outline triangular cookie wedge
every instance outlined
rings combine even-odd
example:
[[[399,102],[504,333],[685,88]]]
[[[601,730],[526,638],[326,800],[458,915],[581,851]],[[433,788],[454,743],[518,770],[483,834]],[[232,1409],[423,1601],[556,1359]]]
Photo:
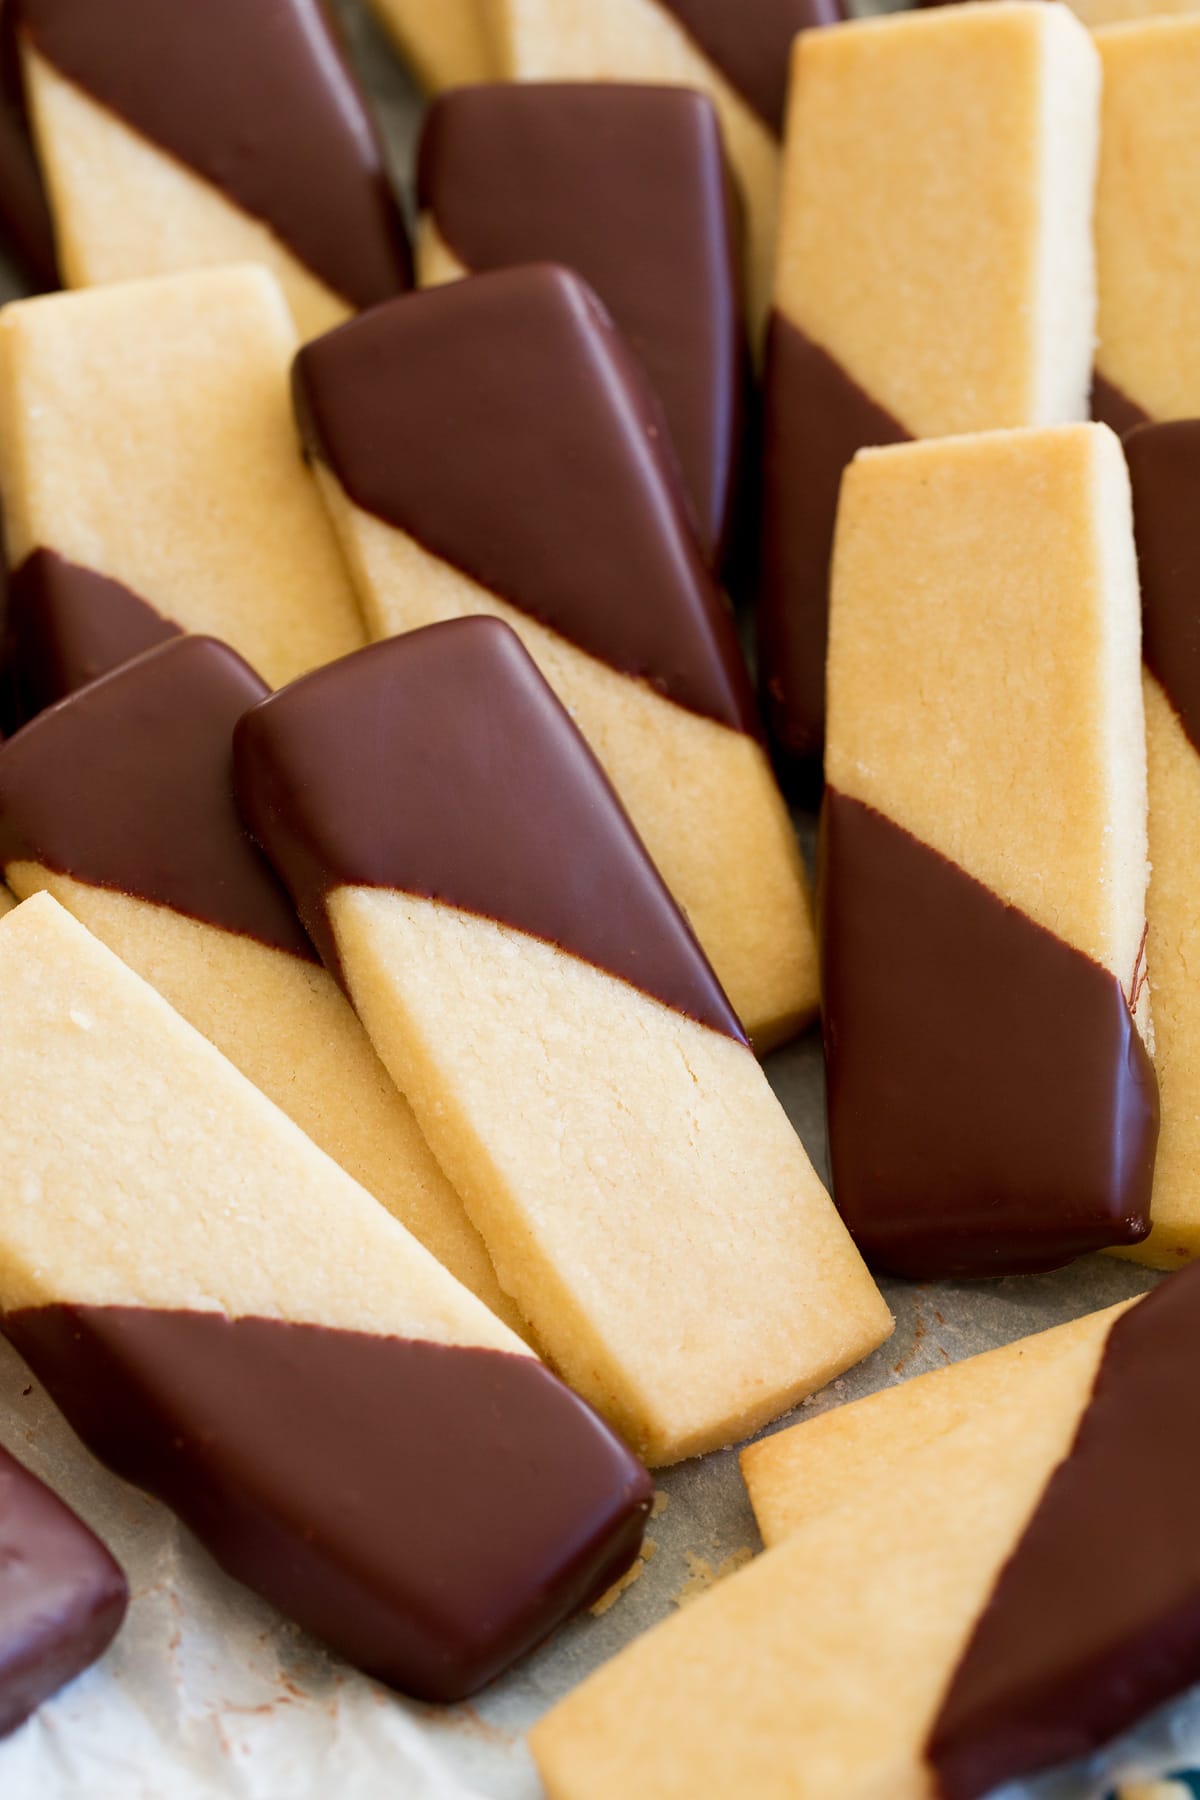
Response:
[[[657,1464],[733,1441],[874,1348],[890,1330],[889,1317],[748,1045],[721,989],[594,759],[513,633],[496,619],[457,621],[374,646],[285,690],[245,716],[235,739],[236,782],[246,820],[279,870],[328,965],[337,970],[372,1039],[485,1240],[499,1276],[555,1366]]]
[[[155,988],[319,1145],[385,1205],[453,1274],[519,1331],[519,1314],[501,1290],[482,1242],[337,985],[321,966],[286,894],[241,825],[232,790],[232,742],[235,723],[269,691],[235,652],[209,638],[183,637],[130,663],[41,715],[0,749],[0,869],[21,898],[45,889]]]
[[[530,1741],[550,1799],[719,1800],[736,1793],[769,1800],[837,1794],[841,1800],[979,1800],[1003,1783],[1088,1754],[1200,1677],[1200,1565],[1192,1517],[1199,1462],[1191,1434],[1178,1428],[1200,1365],[1200,1272],[1185,1271],[1130,1309],[1116,1307],[1024,1347],[963,1366],[959,1404],[906,1455],[882,1422],[890,1409],[921,1426],[916,1389],[949,1384],[950,1371],[861,1404],[884,1448],[872,1480],[859,1473],[839,1507],[814,1519],[602,1669],[534,1728]],[[961,1389],[971,1369],[983,1378],[969,1401]]]
[[[58,1497],[0,1446],[0,1738],[15,1730],[45,1701],[99,1658],[115,1636],[126,1611],[128,1591],[124,1575],[102,1543]]]
[[[264,269],[247,267],[172,276],[12,304],[0,313],[0,480],[7,561],[18,596],[10,626],[15,658],[9,680],[31,711],[176,629],[209,632],[233,644],[273,686],[360,645],[364,636],[354,593],[318,493],[297,452],[288,398],[288,369],[298,341],[278,285]]]
[[[388,182],[381,143],[322,0],[99,0],[5,0],[13,15],[38,151],[52,206],[59,260],[68,286],[84,287],[210,265],[260,261],[276,273],[303,337],[325,330],[353,311],[388,298],[409,285],[410,263],[401,213]]]
[[[915,1278],[998,1275],[1054,1267],[1088,1250],[1138,1242],[1147,1234],[1158,1115],[1156,1082],[1146,1046],[1146,750],[1140,671],[1140,612],[1128,477],[1118,440],[1102,425],[1079,425],[933,441],[860,453],[843,480],[832,584],[826,791],[820,859],[820,915],[830,1137],[835,1200],[870,1263]]]
[[[1193,102],[1200,76],[1200,16],[1189,16],[1148,18],[1101,29],[1095,38],[1103,69],[1102,137],[1095,215],[1098,297],[1094,414],[1121,433],[1146,420],[1175,421],[1200,415],[1200,354],[1191,311],[1200,271],[1200,127]]]
[[[746,355],[740,296],[739,229],[716,113],[707,97],[682,90],[603,82],[477,85],[444,96],[428,114],[420,149],[418,271],[422,286],[525,263],[552,262],[569,267],[589,282],[644,367],[663,406],[703,545],[719,565],[728,547],[738,486]]]
[[[666,445],[663,415],[641,371],[593,293],[567,270],[541,265],[478,276],[390,304],[305,347],[296,364],[297,411],[374,638],[484,612],[511,623],[595,750],[758,1048],[765,1049],[791,1035],[815,1010],[817,995],[806,882],[792,826],[766,757],[732,617],[695,540],[682,483]]]
[[[1200,938],[1194,898],[1200,855],[1200,660],[1196,626],[1200,581],[1200,523],[1194,501],[1200,482],[1200,421],[1183,420],[1136,428],[1123,443],[1132,483],[1142,601],[1144,678],[1148,770],[1150,879],[1147,900],[1147,969],[1162,1117],[1151,1205],[1152,1231],[1144,1243],[1124,1253],[1158,1268],[1171,1268],[1200,1253],[1200,1202],[1193,1177],[1200,1152],[1200,1010],[1194,978]]]
[[[708,93],[716,106],[741,194],[746,221],[746,265],[750,314],[758,331],[767,312],[774,255],[780,157],[790,48],[797,32],[837,22],[843,15],[838,0],[741,0],[736,9],[707,0],[606,0],[602,7],[585,0],[482,0],[492,24],[492,41],[500,75],[517,81],[616,80],[686,87]]]
[[[490,80],[496,72],[490,33],[489,0],[406,0],[370,0],[371,6],[428,92]]]
[[[489,1680],[622,1573],[638,1548],[652,1493],[645,1472],[609,1429],[395,1221],[138,977],[43,893],[0,922],[0,984],[6,1020],[0,1051],[0,1103],[6,1176],[0,1204],[0,1328],[27,1360],[83,1441],[115,1469],[168,1502],[227,1569],[369,1674],[425,1699],[456,1700]]]
[[[1088,35],[1065,7],[1015,2],[874,18],[802,37],[796,47],[766,374],[760,663],[771,728],[781,749],[802,769],[819,769],[824,730],[829,568],[840,476],[858,448],[917,438],[1086,419],[1095,308],[1091,224],[1099,123],[1099,60]]]

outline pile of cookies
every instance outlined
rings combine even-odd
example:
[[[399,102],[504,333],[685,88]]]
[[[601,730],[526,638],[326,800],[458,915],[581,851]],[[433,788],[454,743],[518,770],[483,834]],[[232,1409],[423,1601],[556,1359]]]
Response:
[[[1200,332],[1200,15],[1113,24],[1038,0],[987,0],[850,23],[831,0],[374,0],[428,89],[413,249],[368,108],[322,0],[1,0],[0,219],[42,293],[0,310],[0,498],[8,579],[0,757],[0,1326],[90,1451],[171,1506],[229,1571],[366,1673],[431,1702],[472,1694],[624,1577],[640,1550],[656,1468],[744,1440],[875,1351],[893,1325],[871,1271],[921,1281],[1029,1274],[1105,1249],[1173,1270],[1200,1249],[1200,908]],[[1200,1677],[1200,1458],[1185,1426],[1200,1365],[1200,1271],[1180,1271],[1145,1298],[884,1391],[752,1445],[742,1465],[767,1552],[586,1681],[535,1728],[531,1749],[554,1799],[965,1800],[1091,1751]],[[125,1610],[124,1578],[90,1531],[0,1450],[0,1731],[13,1728],[108,1645]],[[760,1066],[821,1008],[834,1193],[830,1198]],[[817,927],[787,796],[821,808]],[[761,713],[728,595],[757,622]]]

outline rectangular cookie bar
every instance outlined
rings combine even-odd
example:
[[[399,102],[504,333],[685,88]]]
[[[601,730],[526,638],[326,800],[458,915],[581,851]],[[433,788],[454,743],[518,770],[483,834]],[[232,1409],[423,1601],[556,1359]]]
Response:
[[[1095,34],[1103,69],[1102,137],[1095,219],[1098,297],[1094,414],[1122,432],[1145,420],[1172,420],[1200,416],[1200,348],[1194,323],[1194,297],[1200,277],[1200,128],[1194,103],[1200,76],[1200,15],[1148,19],[1104,29]]]
[[[288,369],[298,341],[278,286],[266,270],[246,268],[192,273],[16,303],[0,311],[0,481],[7,562],[19,591],[9,628],[31,644],[28,659],[17,653],[12,674],[28,714],[175,629],[207,631],[230,642],[272,686],[360,645],[364,637],[354,594],[314,483],[298,455],[288,398]]]
[[[0,1446],[0,1738],[15,1730],[45,1701],[99,1658],[115,1636],[126,1611],[128,1591],[124,1575],[102,1543],[60,1499]]]
[[[260,261],[278,277],[302,336],[312,335],[409,286],[410,262],[402,216],[388,180],[381,143],[322,0],[97,0],[4,0],[11,10],[30,113],[53,216],[59,264],[67,286],[85,287],[205,266]]]
[[[491,15],[494,51],[500,75],[516,81],[629,81],[697,89],[708,94],[716,107],[741,196],[746,224],[746,266],[750,313],[759,331],[768,307],[774,254],[780,155],[790,48],[798,32],[835,23],[843,16],[840,0],[740,0],[735,8],[705,0],[575,0],[483,0]]]
[[[663,417],[643,374],[589,288],[565,269],[541,265],[482,275],[394,302],[305,347],[296,361],[295,389],[301,428],[356,581],[372,637],[486,612],[513,625],[598,756],[759,1050],[784,1040],[815,1012],[815,955],[806,882],[793,829],[767,759],[732,616],[696,543],[679,472],[665,445]]]
[[[153,987],[395,1216],[460,1280],[519,1332],[523,1327],[517,1310],[500,1288],[483,1244],[337,985],[322,968],[285,892],[241,825],[232,791],[232,742],[235,723],[269,691],[233,651],[213,640],[189,635],[138,658],[41,715],[0,749],[0,871],[22,898],[45,889]]]
[[[1195,981],[1200,935],[1194,897],[1200,860],[1200,653],[1195,624],[1200,581],[1200,522],[1195,499],[1200,490],[1200,420],[1181,420],[1138,427],[1123,441],[1131,479],[1142,598],[1144,681],[1148,768],[1150,877],[1147,901],[1147,966],[1162,1117],[1151,1204],[1152,1233],[1142,1244],[1122,1253],[1158,1268],[1170,1268],[1200,1253],[1200,1201],[1194,1177],[1200,1155],[1200,1014]]]
[[[0,1328],[30,1365],[83,1441],[113,1469],[170,1504],[225,1568],[368,1674],[427,1700],[456,1700],[490,1679],[618,1577],[636,1553],[652,1496],[647,1475],[605,1425],[394,1220],[145,984],[46,894],[35,895],[0,923],[0,987],[5,1009],[0,1074],[6,1177],[0,1197]]]
[[[741,305],[740,226],[715,111],[708,97],[688,91],[608,82],[481,85],[446,95],[429,111],[420,146],[418,272],[422,286],[525,263],[554,262],[569,267],[590,284],[646,370],[661,402],[688,489],[702,544],[719,567],[729,546],[739,482],[747,351]]]
[[[1103,426],[1083,424],[935,441],[859,453],[843,484],[832,580],[828,734],[819,899],[832,1167],[837,1204],[869,1262],[917,1279],[1002,1274],[1054,1267],[1087,1250],[1140,1241],[1147,1233],[1157,1120],[1157,1088],[1145,1044],[1146,775],[1138,594],[1128,477],[1117,439]]]
[[[1200,1459],[1193,1434],[1180,1428],[1200,1366],[1200,1269],[1177,1274],[1132,1308],[1116,1307],[1060,1331],[842,1409],[828,1421],[836,1450],[855,1435],[871,1476],[844,1455],[849,1480],[840,1502],[792,1530],[775,1548],[633,1644],[535,1725],[530,1743],[550,1800],[713,1800],[837,1795],[839,1800],[979,1800],[1005,1783],[1091,1752],[1200,1677],[1200,1623],[1193,1514]],[[932,1396],[953,1384],[955,1398],[944,1405]]]
[[[802,37],[796,48],[766,375],[763,550],[759,615],[760,662],[770,724],[780,748],[802,769],[819,764],[824,732],[829,567],[840,476],[858,448],[923,437],[1086,419],[1094,330],[1092,211],[1099,117],[1099,60],[1086,32],[1064,7],[1014,1],[876,18]]]
[[[370,1036],[486,1242],[500,1278],[554,1364],[652,1463],[667,1463],[739,1438],[868,1353],[890,1332],[890,1318],[769,1086],[714,975],[594,759],[513,632],[496,619],[456,620],[377,645],[297,683],[246,714],[235,736],[235,778],[245,819],[280,873],[327,965],[337,971]]]
[[[428,93],[490,80],[496,71],[490,33],[491,0],[404,0],[368,0],[373,9]]]

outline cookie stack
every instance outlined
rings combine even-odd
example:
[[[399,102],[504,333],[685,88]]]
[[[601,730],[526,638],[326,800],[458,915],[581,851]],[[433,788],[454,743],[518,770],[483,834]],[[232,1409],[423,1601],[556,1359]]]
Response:
[[[893,1325],[873,1274],[920,1281],[1031,1275],[1106,1249],[1170,1270],[1200,1248],[1192,872],[1200,847],[1200,390],[1188,303],[1200,252],[1200,19],[1085,24],[1065,6],[994,0],[853,22],[822,0],[377,0],[378,13],[432,95],[416,166],[415,256],[368,106],[321,0],[5,0],[0,216],[46,292],[0,310],[0,485],[8,591],[1,680],[0,1326],[92,1452],[172,1507],[226,1569],[363,1671],[425,1701],[456,1701],[493,1679],[631,1568],[653,1498],[647,1471],[743,1441],[874,1352]],[[1091,1751],[1200,1676],[1199,1456],[1181,1428],[1200,1367],[1200,1272],[1181,1271],[1146,1297],[824,1414],[747,1449],[742,1465],[767,1552],[709,1596],[628,1648],[539,1723],[530,1745],[553,1798],[967,1800]],[[10,1728],[107,1645],[125,1604],[121,1577],[94,1538],[17,1465],[0,1474],[0,1531],[23,1568],[11,1602],[0,1567],[0,1728]],[[821,1012],[827,1070],[831,1198],[759,1062]],[[816,915],[789,805],[821,809]],[[757,630],[757,697],[730,594]]]

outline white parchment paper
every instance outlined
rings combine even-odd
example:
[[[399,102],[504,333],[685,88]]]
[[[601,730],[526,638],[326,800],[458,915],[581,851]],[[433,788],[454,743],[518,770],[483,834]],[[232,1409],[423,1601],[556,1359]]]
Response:
[[[403,1701],[357,1675],[224,1575],[164,1508],[106,1473],[79,1445],[16,1354],[0,1343],[0,1441],[74,1506],[108,1543],[129,1577],[133,1597],[126,1625],[104,1660],[0,1746],[0,1800],[488,1800],[538,1800],[540,1789],[522,1739],[526,1729],[548,1706],[637,1635],[743,1563],[761,1548],[733,1450],[659,1474],[659,1498],[640,1575],[605,1613],[576,1621],[473,1704],[440,1710]],[[898,1321],[895,1336],[881,1351],[801,1409],[814,1412],[1143,1291],[1155,1278],[1113,1259],[1097,1256],[1058,1274],[979,1286],[884,1284]],[[1004,1800],[1098,1800],[1117,1773],[1129,1778],[1200,1763],[1199,1692],[1169,1709],[1094,1768],[1008,1791]],[[340,0],[356,58],[378,106],[401,177],[407,186],[419,109],[408,79],[357,0]],[[826,1171],[821,1058],[815,1035],[772,1058],[770,1076],[820,1171]],[[21,291],[0,267],[0,297]]]

